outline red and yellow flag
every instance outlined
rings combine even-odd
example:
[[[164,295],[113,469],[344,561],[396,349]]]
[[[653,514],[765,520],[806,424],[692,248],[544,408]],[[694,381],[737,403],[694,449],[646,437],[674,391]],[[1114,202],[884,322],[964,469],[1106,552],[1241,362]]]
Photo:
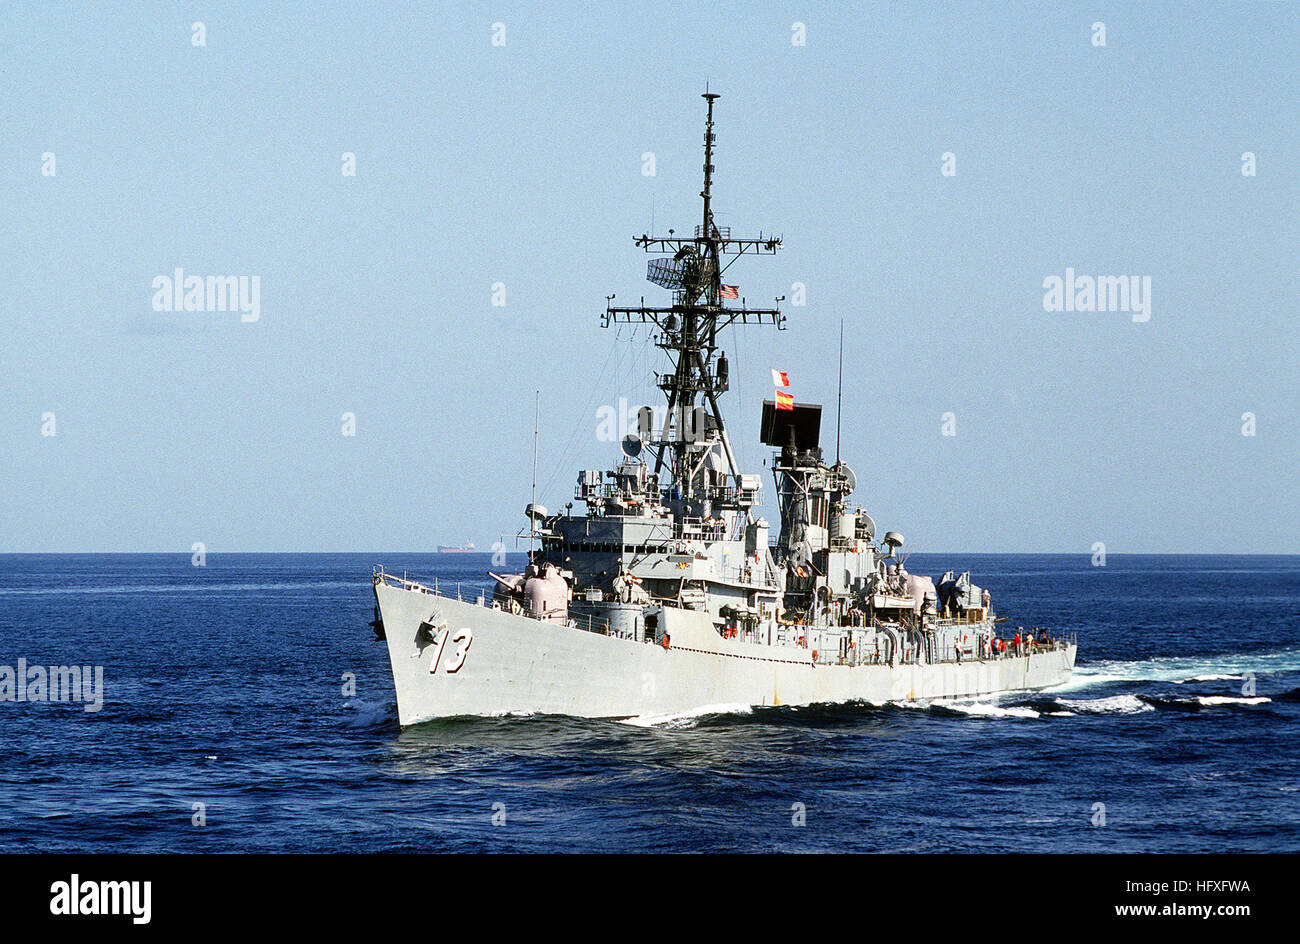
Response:
[[[794,407],[794,399],[793,395],[777,389],[775,392],[775,409],[793,411]]]

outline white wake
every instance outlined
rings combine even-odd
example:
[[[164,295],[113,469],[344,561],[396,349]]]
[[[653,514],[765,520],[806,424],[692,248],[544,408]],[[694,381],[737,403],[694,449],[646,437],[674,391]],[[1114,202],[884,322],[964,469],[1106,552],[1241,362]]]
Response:
[[[1045,690],[1049,692],[1066,692],[1121,681],[1148,681],[1182,683],[1241,679],[1246,673],[1263,674],[1300,671],[1300,648],[1292,648],[1249,654],[1226,654],[1204,657],[1159,657],[1135,661],[1103,660],[1079,665],[1068,682]]]
[[[644,715],[623,719],[620,723],[641,727],[666,727],[671,728],[694,727],[700,717],[712,715],[729,714],[752,714],[752,706],[745,704],[720,704],[716,705],[707,705],[668,714]]]

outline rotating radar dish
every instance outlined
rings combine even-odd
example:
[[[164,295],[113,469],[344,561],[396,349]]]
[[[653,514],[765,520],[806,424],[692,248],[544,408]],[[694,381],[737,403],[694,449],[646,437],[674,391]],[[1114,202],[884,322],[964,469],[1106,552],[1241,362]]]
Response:
[[[851,493],[856,489],[856,476],[847,464],[841,461],[837,465],[837,469],[844,480],[844,490],[846,494]]]
[[[675,256],[652,259],[647,262],[647,279],[653,283],[676,292],[691,293],[701,291],[713,273],[712,261],[706,257],[702,257],[693,245],[682,248]]]
[[[624,455],[631,459],[635,459],[639,457],[643,449],[643,445],[642,441],[638,435],[634,433],[629,433],[621,440],[621,449]]]

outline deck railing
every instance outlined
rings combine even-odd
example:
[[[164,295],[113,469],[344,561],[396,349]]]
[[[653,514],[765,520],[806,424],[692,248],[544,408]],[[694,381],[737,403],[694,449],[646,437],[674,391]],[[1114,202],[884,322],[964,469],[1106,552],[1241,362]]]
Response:
[[[956,646],[938,647],[934,653],[935,658],[927,661],[920,658],[924,653],[923,647],[919,652],[916,646],[903,645],[903,650],[894,661],[895,664],[956,664],[979,661],[993,661],[1063,650],[1078,644],[1074,634],[1064,634],[1042,642],[1036,638],[1032,646],[1023,642],[1017,649],[1010,640],[1004,640],[1007,644],[1007,650],[986,652],[984,646],[961,647],[960,659]],[[817,652],[816,665],[878,665],[889,664],[890,660],[886,657],[887,647],[881,646],[878,651],[874,645],[864,652],[853,651],[846,656],[837,651]]]
[[[490,609],[502,609],[490,600],[488,591],[480,587],[472,587],[470,597],[466,599],[461,581],[454,584],[454,592],[447,586],[440,587],[436,576],[432,586],[410,579],[405,571],[401,577],[386,572],[382,565],[375,565],[373,571],[373,581],[447,599],[452,599]],[[570,616],[563,620],[550,619],[546,614],[536,614],[524,607],[514,614],[542,622],[566,626],[607,636],[610,626],[609,620],[591,615],[581,616]]]
[[[985,654],[983,644],[964,648],[960,659],[954,646],[941,647],[932,661],[922,663],[916,647],[903,646],[905,651],[894,660],[895,664],[957,664],[967,661],[998,661],[1002,659],[1061,650],[1077,644],[1077,635],[1072,633],[1056,635],[1044,640],[1035,635],[1043,631],[1035,626],[1027,632],[1036,637],[1032,646],[1023,641],[1026,630],[1019,626],[1016,631],[1022,634],[1022,642],[1017,648],[1010,639],[1003,639],[1007,646],[1005,651]],[[436,577],[432,586],[409,579],[406,572],[400,577],[385,571],[382,565],[374,565],[373,581],[444,598],[465,602],[491,609],[500,609],[488,600],[488,591],[476,586],[477,595],[466,600],[461,582],[454,583],[455,591],[440,586]],[[531,619],[604,635],[609,635],[611,626],[609,619],[590,615],[571,615],[562,621],[548,618],[545,614],[535,614],[524,608],[515,614]],[[878,652],[873,645],[870,652],[853,652],[846,656],[837,651],[816,651],[816,665],[881,665],[889,663],[883,646]],[[814,649],[811,645],[796,646],[790,648]]]

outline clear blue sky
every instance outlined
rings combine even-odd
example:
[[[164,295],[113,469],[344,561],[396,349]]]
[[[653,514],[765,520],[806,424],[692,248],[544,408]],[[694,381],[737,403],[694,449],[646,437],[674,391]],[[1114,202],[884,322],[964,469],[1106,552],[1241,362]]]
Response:
[[[916,551],[1109,552],[1300,552],[1300,320],[1296,260],[1300,239],[1300,10],[1295,3],[837,4],[356,4],[5,4],[0,24],[0,551],[177,551],[412,550],[471,540],[482,548],[521,525],[530,487],[534,389],[543,395],[539,499],[555,509],[571,498],[577,470],[612,463],[616,447],[596,439],[597,406],[648,397],[656,353],[598,326],[605,295],[662,301],[630,236],[698,222],[703,88],[719,91],[716,207],[721,225],[783,232],[788,248],[774,259],[742,261],[728,275],[755,304],[807,283],[808,305],[788,309],[789,331],[754,328],[726,342],[735,378],[723,405],[744,463],[768,477],[755,425],[772,366],[789,371],[797,398],[834,405],[838,319],[846,321],[843,455],[859,474],[859,497],[881,526],[901,530]],[[1152,320],[1138,325],[1125,313],[1043,311],[1043,281],[1066,271],[1152,277]],[[259,276],[262,319],[246,325],[235,312],[154,312],[152,280],[179,267],[192,274]],[[506,283],[507,307],[491,306],[492,283]],[[941,415],[956,413],[957,436],[941,436]],[[342,413],[356,414],[357,436],[340,435]],[[956,154],[956,177],[940,175],[942,153]],[[1241,436],[1243,412],[1257,415],[1257,436]],[[1106,23],[1106,48],[1091,45],[1093,22]],[[341,175],[342,152],[356,154],[357,176]],[[202,20],[207,47],[192,46],[191,22]],[[1240,173],[1245,151],[1257,155],[1257,177]],[[793,22],[806,23],[806,46],[791,45]],[[506,46],[492,45],[492,23],[506,24]],[[655,152],[657,176],[642,176],[645,151]],[[41,436],[43,414],[53,412],[57,435]],[[44,153],[55,154],[56,176],[41,175]]]

